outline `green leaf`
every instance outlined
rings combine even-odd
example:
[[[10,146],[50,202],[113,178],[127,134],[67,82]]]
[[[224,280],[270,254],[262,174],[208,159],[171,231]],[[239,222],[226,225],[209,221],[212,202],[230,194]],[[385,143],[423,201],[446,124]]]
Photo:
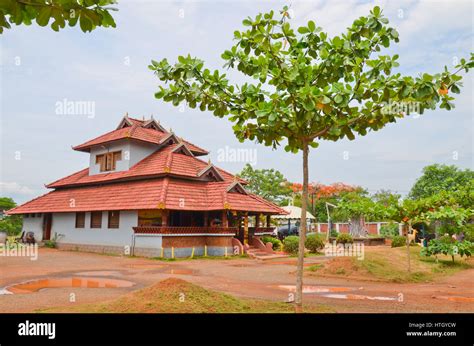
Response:
[[[301,34],[304,34],[309,32],[309,29],[306,27],[303,26],[298,28],[298,32]]]
[[[316,26],[314,22],[315,21],[309,21],[308,23],[308,27],[309,31],[314,32],[316,28]]]
[[[37,24],[43,27],[47,25],[51,16],[52,8],[49,6],[43,6],[40,10],[36,19]]]
[[[373,14],[376,16],[379,16],[381,12],[380,8],[379,6],[375,6],[373,10]]]

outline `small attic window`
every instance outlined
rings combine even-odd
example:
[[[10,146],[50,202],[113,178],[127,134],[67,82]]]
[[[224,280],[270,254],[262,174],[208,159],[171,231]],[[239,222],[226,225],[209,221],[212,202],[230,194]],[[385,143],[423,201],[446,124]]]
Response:
[[[116,162],[121,160],[122,158],[122,153],[121,151],[117,151],[115,152],[106,153],[104,154],[96,155],[96,164],[100,164],[100,172],[103,172],[112,171],[116,169]]]

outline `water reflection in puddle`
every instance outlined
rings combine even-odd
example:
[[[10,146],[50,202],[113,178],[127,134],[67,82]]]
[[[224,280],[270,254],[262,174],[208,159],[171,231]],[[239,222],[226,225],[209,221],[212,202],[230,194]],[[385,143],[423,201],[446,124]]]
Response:
[[[75,275],[86,276],[119,276],[123,274],[117,271],[88,271],[86,272],[81,272],[75,273]]]
[[[435,296],[436,299],[443,299],[455,302],[474,302],[474,297],[453,296],[452,296]]]
[[[399,299],[395,297],[374,296],[361,295],[349,294],[321,294],[322,297],[339,299],[356,300],[372,300],[389,301],[393,301]]]
[[[130,287],[136,284],[132,282],[123,280],[105,278],[85,277],[69,277],[67,278],[57,278],[34,280],[16,284],[5,287],[3,290],[0,290],[0,294],[25,294],[37,292],[46,288],[65,288],[69,287],[76,288],[115,288]]]
[[[345,287],[336,287],[316,286],[312,286],[304,285],[303,288],[303,293],[319,293],[340,292],[345,292],[357,290],[357,288]],[[278,287],[289,291],[293,291],[293,293],[296,289],[294,285],[279,285]]]
[[[194,275],[195,273],[195,271],[194,270],[186,269],[170,269],[164,272],[168,274],[186,275]]]
[[[319,286],[315,286],[303,285],[303,293],[315,293],[320,295],[321,297],[337,299],[356,300],[368,300],[389,301],[393,301],[399,299],[396,297],[374,296],[363,295],[357,294],[341,294],[338,292],[346,292],[360,290],[364,289],[361,287],[357,288],[353,287],[335,287]],[[296,290],[295,285],[280,285],[277,287],[293,292]]]

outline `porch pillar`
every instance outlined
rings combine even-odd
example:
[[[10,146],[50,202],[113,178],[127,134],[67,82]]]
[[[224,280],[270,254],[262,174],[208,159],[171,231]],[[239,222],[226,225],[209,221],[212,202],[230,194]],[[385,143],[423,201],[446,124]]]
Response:
[[[162,210],[162,226],[168,226],[168,218],[169,214],[168,210]]]
[[[248,216],[248,212],[245,212],[244,215],[244,244],[248,244],[249,232],[248,224],[249,224]]]
[[[227,210],[223,210],[222,213],[222,227],[228,227]]]
[[[271,227],[271,215],[267,215],[266,218],[266,227]]]

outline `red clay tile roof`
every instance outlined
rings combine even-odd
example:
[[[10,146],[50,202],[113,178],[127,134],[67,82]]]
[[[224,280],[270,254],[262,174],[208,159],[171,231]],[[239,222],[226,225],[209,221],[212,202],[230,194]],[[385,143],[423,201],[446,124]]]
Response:
[[[164,208],[174,210],[193,210],[197,211],[210,210],[220,210],[227,209],[241,211],[247,211],[276,214],[287,214],[284,210],[273,204],[255,195],[249,193],[245,194],[226,191],[229,186],[229,182],[213,182],[195,181],[167,177],[124,182],[95,186],[86,186],[55,190],[49,193],[8,211],[8,214],[16,214],[54,212],[68,212],[106,210],[132,210]]]
[[[209,164],[195,157],[173,152],[180,144],[174,144],[163,147],[139,162],[126,171],[122,171],[89,175],[89,169],[87,168],[61,179],[47,185],[48,188],[56,188],[77,185],[95,184],[122,180],[126,180],[150,177],[156,177],[168,175],[171,176],[178,176],[198,179],[198,174],[209,165]],[[221,169],[216,168],[219,173],[227,182],[231,182],[236,179],[233,175]],[[237,178],[240,182],[246,184],[245,180]]]
[[[77,147],[86,151],[90,146],[128,137],[160,144],[155,152],[125,171],[89,175],[88,168],[51,183],[47,187],[56,189],[49,193],[8,211],[7,214],[17,214],[51,212],[69,212],[103,210],[133,210],[161,208],[179,210],[221,210],[225,209],[276,214],[287,214],[284,210],[258,196],[248,193],[239,186],[235,187],[237,182],[243,184],[248,182],[193,156],[192,146],[183,141],[171,144],[165,144],[161,141],[172,134],[142,127],[139,120],[127,118],[124,121],[126,127],[115,130]],[[213,172],[213,177],[203,176],[209,172]],[[129,126],[130,121],[133,125]]]
[[[164,132],[149,128],[145,128],[140,125],[142,121],[129,118],[133,122],[133,126],[116,129],[72,148],[75,150],[89,152],[91,147],[98,145],[128,138],[134,140],[157,144],[162,144],[162,140],[167,137],[171,133]],[[195,145],[184,140],[182,140],[195,155],[207,155],[209,152]]]

